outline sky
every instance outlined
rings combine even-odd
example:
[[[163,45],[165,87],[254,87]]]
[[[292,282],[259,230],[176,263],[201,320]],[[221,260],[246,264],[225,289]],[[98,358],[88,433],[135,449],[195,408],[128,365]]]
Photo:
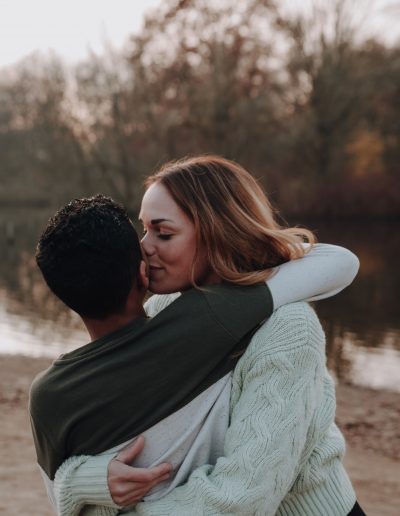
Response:
[[[9,65],[36,50],[46,51],[53,50],[69,62],[75,62],[85,57],[89,47],[96,52],[101,52],[104,47],[104,41],[108,40],[118,48],[127,40],[129,34],[138,30],[142,22],[144,12],[150,8],[157,6],[160,0],[0,0],[0,66]]]
[[[150,8],[155,8],[163,0],[0,0],[0,67],[12,64],[35,50],[46,52],[51,49],[64,58],[67,62],[74,63],[87,56],[89,48],[100,53],[104,47],[104,41],[108,40],[116,49],[122,46],[130,34],[139,30],[143,20],[144,13]],[[371,7],[366,21],[371,29],[390,42],[400,37],[400,0],[371,0]],[[294,7],[304,4],[304,0],[286,0],[287,4]]]

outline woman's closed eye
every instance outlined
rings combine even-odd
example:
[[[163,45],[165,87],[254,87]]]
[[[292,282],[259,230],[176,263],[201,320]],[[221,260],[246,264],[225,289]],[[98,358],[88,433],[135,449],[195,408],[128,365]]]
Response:
[[[155,234],[156,237],[162,240],[169,240],[172,236],[172,234],[168,233],[163,233],[154,231],[153,234]],[[141,239],[142,239],[148,234],[148,230],[144,228],[143,227],[141,234]]]

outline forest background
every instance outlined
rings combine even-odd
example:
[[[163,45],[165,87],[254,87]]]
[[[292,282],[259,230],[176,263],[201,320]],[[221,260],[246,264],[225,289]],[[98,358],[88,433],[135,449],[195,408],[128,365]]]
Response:
[[[76,65],[66,65],[55,55],[34,54],[2,71],[0,78],[0,205],[59,206],[72,198],[101,191],[121,201],[135,214],[138,209],[144,177],[168,160],[197,153],[217,153],[240,162],[261,180],[273,202],[287,216],[299,214],[328,217],[394,217],[400,215],[400,193],[398,174],[400,159],[400,42],[388,45],[381,40],[362,36],[362,17],[369,15],[356,10],[357,1],[314,2],[314,8],[299,15],[283,11],[276,0],[246,0],[239,2],[191,0],[167,0],[146,16],[142,29],[132,36],[123,50],[116,51],[109,46],[102,55],[91,54]]]

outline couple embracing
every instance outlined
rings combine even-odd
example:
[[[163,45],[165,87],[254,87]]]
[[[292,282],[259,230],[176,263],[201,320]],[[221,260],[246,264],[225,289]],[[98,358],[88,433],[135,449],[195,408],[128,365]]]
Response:
[[[50,497],[59,515],[218,515],[341,516],[363,514],[342,463],[345,442],[335,423],[335,388],[326,368],[324,335],[316,314],[305,302],[333,296],[352,282],[358,270],[358,259],[343,247],[315,243],[312,233],[304,229],[279,227],[267,198],[255,179],[238,164],[216,156],[201,156],[168,163],[148,179],[139,217],[145,230],[141,243],[124,208],[103,195],[73,201],[59,210],[49,222],[38,243],[36,260],[50,289],[84,320],[91,342],[57,359],[50,368],[36,378],[31,388],[30,413],[39,466]],[[143,304],[148,288],[154,295]]]

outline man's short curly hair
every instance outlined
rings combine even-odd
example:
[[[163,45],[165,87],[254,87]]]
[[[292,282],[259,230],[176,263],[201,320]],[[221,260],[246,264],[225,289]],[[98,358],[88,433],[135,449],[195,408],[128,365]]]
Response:
[[[137,278],[142,255],[138,236],[125,209],[109,197],[97,195],[90,198],[75,199],[60,209],[49,221],[38,242],[36,254],[36,261],[49,288],[69,307],[80,315],[95,319],[103,319],[107,316],[122,311],[126,304],[128,295]]]

